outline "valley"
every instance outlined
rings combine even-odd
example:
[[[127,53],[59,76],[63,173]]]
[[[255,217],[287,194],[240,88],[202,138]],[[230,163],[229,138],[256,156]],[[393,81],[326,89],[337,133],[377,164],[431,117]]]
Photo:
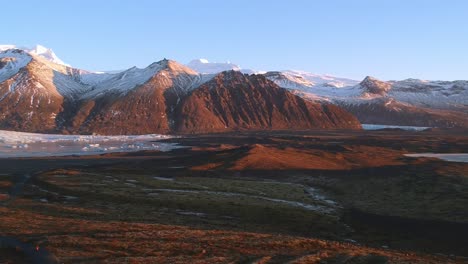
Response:
[[[406,154],[431,152],[444,153],[459,153],[468,148],[466,135],[455,131],[398,131],[385,129],[373,131],[301,131],[252,132],[192,135],[163,139],[157,142],[176,144],[186,147],[163,152],[151,150],[130,153],[111,153],[98,155],[1,159],[0,190],[1,194],[0,227],[2,235],[40,249],[51,263],[91,263],[95,262],[132,263],[165,262],[182,263],[189,258],[195,263],[253,263],[257,261],[264,263],[461,263],[467,262],[468,212],[466,208],[468,188],[468,163],[447,161],[424,157],[407,157]],[[6,246],[2,250],[4,259],[28,259],[37,255]]]

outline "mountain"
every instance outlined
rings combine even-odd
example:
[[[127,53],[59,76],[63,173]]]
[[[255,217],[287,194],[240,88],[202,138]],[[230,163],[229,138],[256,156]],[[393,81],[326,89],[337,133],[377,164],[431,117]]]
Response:
[[[12,45],[1,45],[0,53],[0,129],[6,129],[31,132],[122,134],[163,133],[199,133],[254,129],[291,129],[358,128],[355,116],[363,123],[395,125],[468,128],[468,81],[428,81],[412,79],[400,81],[383,81],[367,76],[362,82],[326,75],[319,75],[297,71],[276,71],[250,75],[242,73],[242,69],[234,64],[214,64],[201,59],[197,63],[216,73],[202,73],[171,60],[162,60],[142,69],[134,67],[126,70],[112,73],[96,73],[65,66],[50,49],[38,46],[33,49],[19,49]],[[230,71],[215,72],[229,67]]]
[[[0,53],[0,108],[2,115],[0,122],[0,128],[34,132],[42,132],[121,134],[164,133],[170,133],[174,109],[180,101],[188,92],[207,80],[208,76],[203,76],[189,68],[172,61],[165,60],[152,64],[145,69],[132,68],[115,74],[99,73],[94,73],[76,69],[52,62],[33,52],[17,49],[9,49]]]
[[[333,128],[360,128],[360,125],[353,116],[338,107],[307,102],[259,75],[248,76],[238,72],[231,71],[218,74],[201,74],[184,65],[165,59],[142,69],[134,67],[118,73],[95,73],[77,69],[56,62],[48,49],[24,50],[14,48],[0,52],[0,128],[31,132],[96,134],[200,133],[243,129],[288,129]],[[199,111],[202,104],[216,112],[205,113]],[[242,101],[253,106],[248,108]],[[203,103],[197,106],[195,102]]]
[[[174,61],[163,60],[152,64],[144,69],[133,68],[115,75],[97,84],[89,91],[83,94],[79,102],[79,106],[67,127],[70,132],[109,134],[138,134],[161,133],[172,133],[176,117],[175,110],[181,101],[190,91],[206,81],[205,77],[189,68]]]
[[[288,78],[286,82],[283,78],[280,82],[276,76],[273,80],[281,86],[290,90],[294,93],[310,100],[316,100],[333,103],[344,108],[357,116],[362,123],[373,124],[419,126],[452,128],[450,127],[468,127],[468,81],[456,81],[452,82],[442,81],[426,81],[413,79],[385,82],[369,76],[357,85],[344,87],[337,87],[318,85],[306,86],[302,80]]]
[[[262,75],[248,75],[235,71],[221,72],[213,79],[192,92],[183,102],[179,111],[179,117],[176,124],[176,130],[183,133],[220,132],[238,130],[291,129],[333,129],[337,128],[360,129],[360,124],[356,118],[342,109],[333,105],[309,102],[281,88],[271,81],[267,79]]]
[[[384,82],[371,77],[366,77],[355,89],[360,90],[360,96],[337,100],[336,102],[343,107],[353,113],[364,123],[376,124],[420,126],[429,127],[460,128],[464,128],[468,127],[468,81],[445,82],[435,81],[425,81],[412,79],[400,81]]]
[[[79,93],[86,89],[86,86],[76,82],[74,75],[78,72],[66,66],[52,63],[42,57],[29,52],[17,49],[10,49],[0,53],[0,128],[24,131],[51,132],[56,131],[59,120],[57,118],[64,110],[65,101],[72,100]]]

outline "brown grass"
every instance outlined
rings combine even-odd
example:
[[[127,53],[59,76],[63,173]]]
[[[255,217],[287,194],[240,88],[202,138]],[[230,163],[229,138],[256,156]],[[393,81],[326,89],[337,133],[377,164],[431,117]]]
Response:
[[[38,243],[53,253],[64,263],[72,263],[85,260],[90,262],[121,263],[227,263],[235,262],[247,259],[258,260],[262,263],[286,256],[294,263],[319,263],[330,258],[346,255],[350,258],[361,256],[377,255],[394,263],[451,263],[447,259],[429,256],[363,247],[350,244],[278,235],[241,232],[191,229],[186,227],[165,225],[130,223],[124,222],[104,222],[54,217],[30,212],[4,208],[0,208],[0,231],[5,235],[25,238],[30,237],[40,238]]]

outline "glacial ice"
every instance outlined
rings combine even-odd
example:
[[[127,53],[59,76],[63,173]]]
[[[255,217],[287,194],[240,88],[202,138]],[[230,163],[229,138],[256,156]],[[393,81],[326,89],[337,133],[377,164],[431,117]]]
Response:
[[[19,132],[0,130],[0,158],[15,157],[38,157],[57,156],[80,155],[90,155],[117,152],[132,152],[144,150],[150,150],[169,151],[175,148],[180,148],[176,144],[157,142],[159,140],[171,138],[171,136],[155,134],[141,135],[115,136],[77,135],[40,134]]]

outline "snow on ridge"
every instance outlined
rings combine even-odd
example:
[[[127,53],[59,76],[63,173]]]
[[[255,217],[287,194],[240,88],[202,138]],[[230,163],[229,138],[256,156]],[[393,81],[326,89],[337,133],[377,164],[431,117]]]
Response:
[[[265,73],[265,77],[276,83],[278,85],[291,91],[300,96],[316,101],[316,100],[329,102],[346,98],[359,96],[361,93],[356,85],[358,81],[342,78],[335,77],[330,75],[321,75],[300,71],[288,71],[274,72],[269,72]]]
[[[8,49],[0,53],[0,83],[10,78],[14,75],[19,72],[19,70],[27,65],[31,61],[32,57],[26,53],[16,50]]]
[[[466,111],[468,98],[468,81],[433,81],[413,79],[408,79],[400,81],[390,81],[385,83],[389,85],[389,89],[383,93],[379,94],[366,92],[366,89],[357,81],[343,78],[339,78],[328,75],[320,75],[299,71],[284,71],[282,72],[271,72],[266,74],[266,77],[278,84],[279,86],[290,90],[296,94],[311,100],[315,100],[332,102],[340,104],[354,104],[371,103],[374,99],[380,102],[385,101],[416,106],[427,107],[431,107],[441,109],[461,110]],[[304,80],[310,81],[311,85],[304,82]],[[385,105],[390,107],[390,103]]]
[[[92,88],[94,89],[83,96],[86,98],[96,97],[102,94],[109,92],[114,92],[123,93],[128,91],[136,87],[136,86],[144,84],[146,82],[153,76],[164,68],[163,66],[157,63],[154,63],[149,66],[143,69],[133,67],[125,71],[115,74],[109,74],[89,75],[82,80],[90,82],[96,81],[95,77],[99,82]],[[99,79],[99,77],[104,77],[104,79]]]
[[[333,76],[334,75],[324,74],[317,74],[304,71],[294,70],[283,70],[282,73],[284,74],[296,76],[300,76],[306,80],[310,81],[316,85],[324,85],[329,84],[330,86],[334,86],[338,88],[346,87],[351,86],[358,85],[359,81],[351,79]]]

